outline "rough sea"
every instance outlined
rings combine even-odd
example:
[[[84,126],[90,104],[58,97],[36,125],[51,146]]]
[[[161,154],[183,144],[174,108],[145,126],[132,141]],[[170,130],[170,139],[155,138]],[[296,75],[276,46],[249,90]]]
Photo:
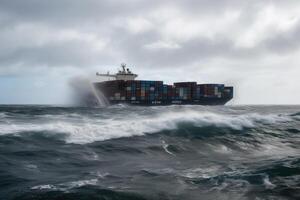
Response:
[[[300,199],[300,106],[186,106],[140,107],[117,105],[101,108],[42,106],[0,106],[0,200],[27,200],[38,199],[43,200],[95,199],[104,200],[124,199],[133,200],[159,199],[164,200],[176,199],[181,200],[249,199],[253,200],[270,199]]]

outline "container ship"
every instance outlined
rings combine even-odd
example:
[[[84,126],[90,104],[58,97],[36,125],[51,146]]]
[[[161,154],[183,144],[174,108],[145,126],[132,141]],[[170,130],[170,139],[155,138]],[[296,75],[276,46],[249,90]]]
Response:
[[[131,72],[129,68],[128,69],[124,63],[118,73],[114,74],[107,73],[105,74],[96,73],[97,76],[106,77],[114,80],[95,82],[94,85],[95,90],[105,97],[106,101],[110,104],[118,104],[149,105],[170,105],[174,104],[195,105],[224,105],[233,98],[233,87],[222,84],[199,84],[196,82],[176,82],[171,85],[166,84],[162,81],[148,80],[135,80],[139,76]]]

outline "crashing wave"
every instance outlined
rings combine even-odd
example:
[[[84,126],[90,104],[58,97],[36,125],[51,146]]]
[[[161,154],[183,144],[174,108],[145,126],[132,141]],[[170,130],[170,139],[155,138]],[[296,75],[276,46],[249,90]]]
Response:
[[[254,113],[237,115],[221,114],[205,111],[202,112],[189,109],[188,110],[178,111],[171,111],[146,115],[141,115],[133,112],[129,113],[125,116],[119,115],[109,118],[93,116],[72,115],[72,118],[65,115],[47,115],[47,119],[46,122],[26,123],[0,124],[0,134],[14,134],[26,131],[42,131],[60,133],[64,133],[68,135],[67,142],[72,143],[90,143],[96,141],[101,141],[115,138],[135,136],[139,136],[151,133],[155,133],[166,130],[175,130],[181,127],[181,124],[187,123],[191,126],[198,127],[208,127],[212,126],[218,128],[222,128],[223,127],[235,130],[241,130],[245,128],[253,128],[257,126],[268,124],[272,124],[290,121],[292,120],[290,116],[273,114],[265,115]]]

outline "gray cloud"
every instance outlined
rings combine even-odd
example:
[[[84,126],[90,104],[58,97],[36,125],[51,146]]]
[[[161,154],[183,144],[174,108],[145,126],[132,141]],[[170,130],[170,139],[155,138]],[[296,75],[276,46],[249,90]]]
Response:
[[[96,59],[101,64],[100,60],[113,61],[112,59],[104,59],[109,56],[114,57],[114,55],[108,55],[105,51],[101,52],[94,51],[91,44],[93,41],[84,41],[85,34],[71,41],[62,41],[56,37],[57,31],[70,30],[82,33],[90,33],[109,40],[105,49],[111,52],[117,52],[124,57],[141,64],[149,60],[149,64],[156,65],[161,63],[168,65],[193,63],[198,59],[205,59],[213,57],[246,58],[254,56],[262,56],[262,51],[266,53],[274,53],[278,51],[299,50],[299,43],[292,42],[299,31],[284,34],[276,32],[251,48],[235,47],[235,30],[252,27],[250,25],[262,19],[255,18],[257,13],[266,6],[275,4],[278,2],[267,3],[231,0],[211,1],[206,0],[196,1],[166,1],[159,3],[161,1],[141,1],[131,0],[127,2],[123,1],[102,1],[88,0],[84,2],[75,0],[45,1],[32,0],[20,1],[2,0],[0,10],[1,23],[4,30],[8,30],[8,35],[1,42],[6,49],[1,49],[0,61],[8,67],[10,62],[22,62],[26,65],[43,64],[50,66],[77,66],[97,64]],[[162,12],[168,12],[168,8],[179,10],[180,16],[189,15],[195,22],[203,16],[209,20],[223,20],[217,18],[224,17],[224,13],[238,11],[240,15],[232,29],[218,33],[219,29],[212,31],[216,35],[212,38],[203,37],[199,30],[199,37],[191,37],[187,34],[185,41],[174,41],[179,48],[159,48],[150,50],[145,47],[162,41],[173,33],[166,33],[163,37],[160,29],[179,19],[172,19],[172,15],[167,19],[160,21],[156,19],[152,29],[136,34],[127,29],[126,20],[141,17],[151,22],[152,18],[147,16],[161,8],[165,8]],[[33,38],[39,34],[41,26],[49,29],[45,31],[52,40],[36,45]],[[15,46],[14,39],[18,41],[30,39],[32,43],[25,46]],[[19,26],[33,26],[28,30],[33,32],[23,34],[22,30],[18,32]],[[174,27],[180,30],[186,27]],[[156,15],[165,14],[157,11]],[[206,29],[214,28],[208,25]],[[32,34],[32,39],[28,35]]]
[[[299,49],[300,45],[300,36],[299,38],[300,32],[300,22],[298,22],[296,26],[291,30],[287,32],[281,33],[276,33],[265,40],[263,45],[270,51],[272,51],[275,53],[282,54],[290,53]]]

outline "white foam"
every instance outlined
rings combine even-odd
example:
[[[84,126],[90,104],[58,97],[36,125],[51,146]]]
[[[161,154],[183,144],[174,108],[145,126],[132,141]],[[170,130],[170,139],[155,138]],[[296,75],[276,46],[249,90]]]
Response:
[[[294,119],[300,120],[300,115],[296,115],[298,116],[293,116]]]
[[[163,139],[162,142],[162,146],[166,153],[170,154],[171,155],[175,156],[173,153],[168,150],[168,146],[169,146]]]
[[[39,171],[38,166],[33,164],[27,164],[23,167],[28,170]]]
[[[2,112],[0,114],[0,119],[3,118],[7,117],[7,114]]]
[[[123,137],[138,136],[148,133],[154,133],[163,130],[169,130],[176,129],[179,123],[184,122],[190,123],[198,127],[208,126],[225,127],[229,127],[233,129],[240,130],[246,127],[254,127],[260,123],[266,123],[270,124],[280,122],[289,121],[292,119],[288,116],[270,115],[263,115],[254,113],[237,115],[221,114],[205,111],[198,111],[190,109],[179,109],[179,111],[167,111],[156,109],[152,109],[153,114],[149,115],[137,114],[136,112],[120,113],[115,115],[111,114],[112,118],[106,117],[89,117],[77,115],[72,115],[71,118],[66,115],[60,117],[50,118],[42,122],[37,121],[29,121],[29,123],[12,122],[8,124],[0,124],[0,134],[14,134],[25,131],[43,131],[67,133],[67,142],[72,143],[91,143],[91,142]]]
[[[270,181],[268,176],[266,176],[263,180],[264,185],[266,188],[267,189],[272,189],[276,187],[276,184],[275,186],[272,182],[271,184],[271,181]]]
[[[219,175],[220,173],[224,173],[222,172],[221,172],[221,168],[218,166],[212,166],[208,168],[198,168],[190,169],[183,171],[182,175],[185,177],[190,178],[199,178],[208,179]]]
[[[288,156],[299,156],[300,154],[299,150],[292,147],[292,145],[291,147],[287,141],[280,139],[282,138],[273,137],[269,137],[267,136],[259,139],[261,143],[254,149],[255,157],[264,157],[280,159],[286,158]]]
[[[48,184],[44,185],[40,185],[32,187],[30,188],[33,190],[57,190],[57,188],[53,185]]]
[[[232,149],[226,146],[226,145],[219,144],[217,145],[210,145],[215,152],[222,154],[228,154],[232,153]]]
[[[54,185],[48,184],[44,185],[40,185],[31,187],[32,190],[56,190],[65,191],[74,188],[81,187],[87,185],[97,185],[98,181],[98,179],[91,179],[89,180],[83,180],[68,182]]]
[[[69,188],[73,188],[80,187],[87,185],[96,185],[98,181],[98,179],[92,179],[88,180],[82,180],[70,182],[63,184],[61,185],[66,186]]]

